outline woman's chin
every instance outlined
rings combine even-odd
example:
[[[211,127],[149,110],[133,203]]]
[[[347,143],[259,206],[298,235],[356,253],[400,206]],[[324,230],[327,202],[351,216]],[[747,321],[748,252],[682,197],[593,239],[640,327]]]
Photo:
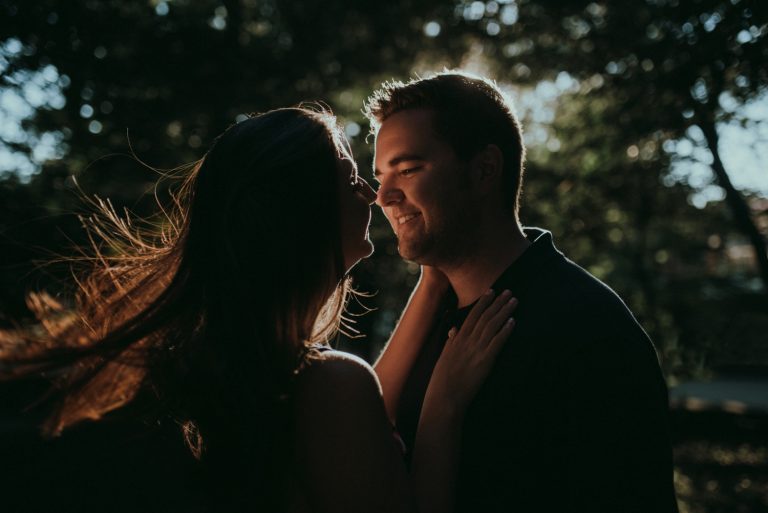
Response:
[[[348,274],[354,266],[358,264],[361,260],[366,258],[372,255],[374,251],[373,243],[369,240],[365,239],[361,245],[359,251],[353,256],[345,258],[345,265]]]
[[[361,258],[366,258],[372,255],[374,251],[374,246],[371,240],[370,239],[366,238],[364,242],[365,248],[365,253],[363,257]]]

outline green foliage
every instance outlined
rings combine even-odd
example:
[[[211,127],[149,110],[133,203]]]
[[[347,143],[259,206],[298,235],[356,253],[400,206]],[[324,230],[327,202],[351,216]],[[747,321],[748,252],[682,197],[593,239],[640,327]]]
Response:
[[[562,97],[552,125],[551,136],[562,142],[557,152],[533,152],[528,166],[522,218],[525,222],[548,227],[554,232],[559,246],[568,256],[616,289],[637,315],[656,343],[668,374],[678,379],[701,375],[714,366],[736,362],[768,363],[768,352],[760,345],[768,317],[765,313],[763,296],[750,290],[748,283],[729,260],[726,245],[741,242],[722,203],[709,203],[705,209],[694,208],[687,200],[691,190],[682,185],[663,186],[664,177],[669,171],[671,156],[662,149],[663,134],[659,131],[651,138],[642,140],[635,124],[622,121],[624,102],[606,90],[596,101],[582,91]],[[749,347],[750,351],[738,351],[737,347]]]

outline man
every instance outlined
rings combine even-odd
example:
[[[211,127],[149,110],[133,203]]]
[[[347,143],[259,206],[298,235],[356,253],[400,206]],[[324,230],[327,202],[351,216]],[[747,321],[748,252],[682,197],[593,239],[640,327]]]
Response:
[[[461,325],[471,306],[486,289],[510,290],[518,300],[515,329],[465,418],[456,491],[456,510],[462,512],[628,512],[661,513],[677,511],[672,480],[672,459],[667,423],[667,391],[651,341],[621,300],[612,290],[565,257],[555,247],[549,231],[520,227],[518,212],[524,157],[521,128],[504,94],[488,80],[456,72],[447,72],[425,79],[388,83],[370,97],[365,110],[375,135],[375,174],[380,183],[377,200],[396,233],[401,256],[444,273],[453,289],[445,309],[439,313],[403,385],[396,407],[396,425],[410,453],[427,383],[450,329]]]

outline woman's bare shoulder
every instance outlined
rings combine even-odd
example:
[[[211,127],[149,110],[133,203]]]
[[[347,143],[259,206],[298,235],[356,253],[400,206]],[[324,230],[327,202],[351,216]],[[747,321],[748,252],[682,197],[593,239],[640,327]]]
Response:
[[[297,378],[297,387],[294,432],[295,456],[307,495],[318,511],[352,512],[357,511],[383,512],[410,511],[407,477],[400,453],[392,436],[392,428],[387,417],[377,378],[370,365],[358,357],[338,351],[324,351],[308,362]]]
[[[341,351],[329,350],[310,357],[303,369],[299,372],[296,383],[298,397],[309,395],[315,397],[321,394],[329,394],[336,397],[344,396],[349,399],[358,394],[368,395],[372,393],[376,395],[382,395],[378,379],[372,367],[360,357]]]
[[[297,378],[297,384],[300,390],[308,387],[322,389],[336,388],[340,386],[374,386],[379,391],[379,382],[373,369],[365,360],[352,354],[341,351],[330,350],[311,356]]]

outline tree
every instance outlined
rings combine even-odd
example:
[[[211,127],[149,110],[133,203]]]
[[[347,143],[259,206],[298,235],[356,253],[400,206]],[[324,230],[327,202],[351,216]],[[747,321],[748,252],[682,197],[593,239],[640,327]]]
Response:
[[[768,363],[768,353],[759,347],[763,330],[768,329],[768,317],[755,294],[744,290],[737,268],[728,256],[727,246],[735,235],[725,204],[714,202],[699,210],[686,200],[691,191],[685,184],[664,185],[673,156],[662,148],[660,134],[654,139],[641,140],[643,127],[624,116],[626,110],[623,98],[608,90],[596,98],[589,83],[560,96],[549,127],[548,145],[532,146],[528,160],[521,215],[523,223],[544,226],[553,231],[559,248],[573,260],[612,286],[628,304],[657,345],[666,374],[677,379],[705,374],[714,367],[737,362]]]

